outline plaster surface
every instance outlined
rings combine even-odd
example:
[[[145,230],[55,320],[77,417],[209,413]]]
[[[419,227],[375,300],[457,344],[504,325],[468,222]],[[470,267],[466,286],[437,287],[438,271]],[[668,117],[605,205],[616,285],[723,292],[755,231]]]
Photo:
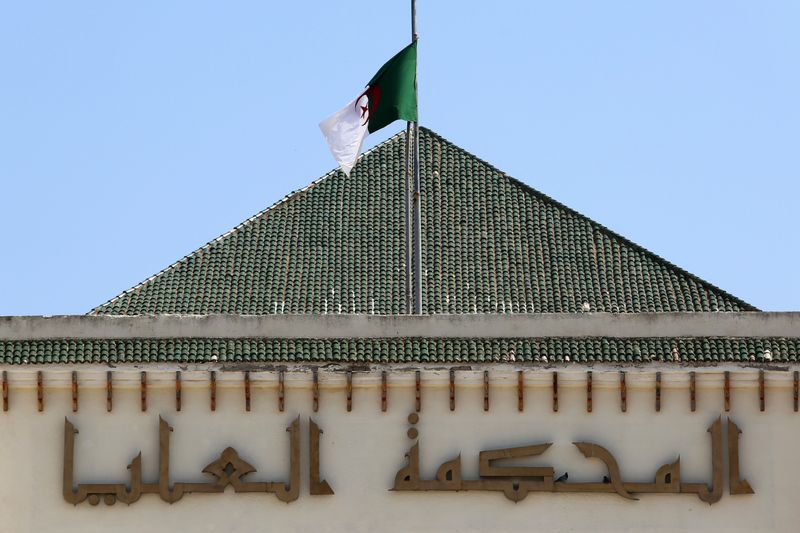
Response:
[[[606,337],[685,337],[708,336],[755,337],[800,337],[800,312],[693,313],[582,313],[470,315],[383,316],[377,315],[272,315],[263,316],[207,315],[110,316],[0,317],[0,339],[14,340],[60,338],[241,338],[260,337],[283,338],[413,338],[420,337],[443,338]]]
[[[0,500],[3,532],[53,531],[70,532],[278,531],[421,532],[461,531],[796,531],[800,518],[800,464],[797,460],[797,444],[800,440],[800,415],[792,411],[791,386],[768,388],[767,412],[759,412],[758,389],[750,385],[733,389],[731,415],[743,431],[740,441],[741,472],[756,491],[755,495],[728,495],[726,475],[722,501],[710,506],[692,495],[642,495],[638,502],[606,494],[532,494],[516,505],[499,493],[401,493],[388,491],[410,445],[407,416],[414,410],[414,389],[409,381],[395,383],[389,390],[387,412],[380,411],[380,389],[375,380],[356,376],[352,412],[346,412],[345,393],[336,381],[322,381],[319,412],[313,413],[308,380],[287,381],[285,412],[278,412],[275,382],[253,382],[251,412],[245,412],[241,384],[223,380],[219,383],[216,412],[210,410],[207,384],[185,381],[181,412],[176,412],[174,387],[154,381],[148,390],[148,410],[141,413],[138,387],[123,384],[115,388],[113,412],[106,412],[105,390],[98,386],[81,388],[78,413],[72,413],[69,388],[45,388],[45,412],[37,412],[35,387],[13,381],[10,411],[0,414]],[[449,388],[439,381],[424,389],[419,423],[422,475],[432,479],[439,464],[461,453],[464,477],[477,476],[477,456],[481,450],[546,442],[554,445],[533,463],[569,472],[569,481],[600,480],[606,471],[599,461],[584,458],[570,442],[586,439],[607,447],[617,458],[625,481],[651,481],[656,469],[680,455],[683,481],[711,482],[710,439],[706,429],[719,416],[726,417],[719,382],[698,382],[697,412],[690,412],[687,391],[679,382],[663,390],[661,413],[654,412],[652,387],[644,383],[628,386],[628,412],[620,412],[619,390],[599,383],[593,393],[594,412],[586,413],[586,388],[566,382],[559,388],[559,411],[552,412],[552,388],[536,381],[525,388],[525,412],[518,412],[516,387],[492,384],[489,411],[483,411],[483,388],[470,380],[458,383],[455,412],[449,409]],[[300,414],[302,426],[302,483],[299,500],[285,505],[269,494],[189,494],[172,506],[149,494],[133,505],[70,505],[61,498],[64,416],[80,431],[76,438],[76,482],[127,482],[126,464],[141,450],[146,482],[157,477],[158,415],[173,425],[171,480],[200,481],[210,479],[200,471],[228,445],[259,470],[250,476],[258,480],[284,480],[288,474],[288,436],[284,429]],[[334,496],[308,495],[307,418],[312,417],[321,426],[321,474],[335,490]]]

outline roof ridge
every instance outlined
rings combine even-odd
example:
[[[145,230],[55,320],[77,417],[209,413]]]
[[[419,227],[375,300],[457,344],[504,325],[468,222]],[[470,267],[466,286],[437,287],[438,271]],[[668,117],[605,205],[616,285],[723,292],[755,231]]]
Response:
[[[760,309],[717,286],[677,265],[657,254],[621,235],[600,223],[512,176],[488,162],[426,127],[420,126],[420,130],[442,141],[463,152],[482,164],[502,175],[515,185],[564,211],[586,221],[593,226],[636,250],[653,258],[659,263],[666,267],[682,274],[699,283],[709,289],[717,292],[722,296],[729,298],[738,304],[752,311],[760,311]]]
[[[260,219],[282,205],[313,188],[325,180],[335,176],[341,168],[337,167],[318,178],[302,188],[287,194],[282,198],[215,238],[191,252],[183,256],[166,267],[135,285],[89,311],[88,315],[96,314],[102,308],[113,303],[121,298],[138,290],[145,285],[178,266],[194,255],[211,247],[240,229]],[[359,156],[359,160],[404,135],[406,131],[402,130],[367,150]]]

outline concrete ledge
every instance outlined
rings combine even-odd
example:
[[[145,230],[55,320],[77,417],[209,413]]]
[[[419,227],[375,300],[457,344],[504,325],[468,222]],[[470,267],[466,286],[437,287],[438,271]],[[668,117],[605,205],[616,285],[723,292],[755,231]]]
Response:
[[[800,337],[800,312],[769,313],[744,312],[740,313],[653,313],[619,314],[606,313],[560,314],[380,316],[374,315],[274,315],[262,316],[206,315],[98,316],[22,316],[0,317],[0,340],[177,338],[458,338],[609,337],[615,338],[662,337]]]

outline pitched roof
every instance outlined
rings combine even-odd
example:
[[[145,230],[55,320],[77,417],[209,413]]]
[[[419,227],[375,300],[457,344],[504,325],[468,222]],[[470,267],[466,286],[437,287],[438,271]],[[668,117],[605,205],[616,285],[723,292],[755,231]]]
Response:
[[[39,364],[54,364],[195,363],[306,363],[311,362],[352,364],[367,363],[495,363],[510,362],[535,365],[548,365],[556,363],[580,363],[642,364],[660,362],[686,364],[746,363],[795,363],[800,361],[800,338],[722,338],[718,337],[682,338],[585,338],[458,339],[427,338],[401,339],[285,339],[265,338],[213,339],[205,338],[157,339],[62,339],[40,340],[0,340],[0,365]]]
[[[756,308],[685,271],[511,177],[425,128],[421,128],[420,148],[423,182],[422,219],[423,241],[423,313],[580,312],[586,303],[593,312],[742,311]],[[405,243],[404,162],[405,134],[401,132],[363,155],[348,179],[338,169],[253,217],[126,292],[92,310],[91,314],[127,315],[173,313],[188,314],[353,313],[399,314],[405,312]]]

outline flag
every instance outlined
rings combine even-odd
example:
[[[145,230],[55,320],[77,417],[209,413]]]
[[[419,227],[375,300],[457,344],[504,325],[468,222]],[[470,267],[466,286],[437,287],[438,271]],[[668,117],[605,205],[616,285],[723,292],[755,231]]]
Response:
[[[416,40],[385,63],[368,83],[366,89],[342,109],[320,123],[320,127],[334,157],[348,177],[356,161],[366,136],[399,119],[413,122],[417,122],[416,59]]]

